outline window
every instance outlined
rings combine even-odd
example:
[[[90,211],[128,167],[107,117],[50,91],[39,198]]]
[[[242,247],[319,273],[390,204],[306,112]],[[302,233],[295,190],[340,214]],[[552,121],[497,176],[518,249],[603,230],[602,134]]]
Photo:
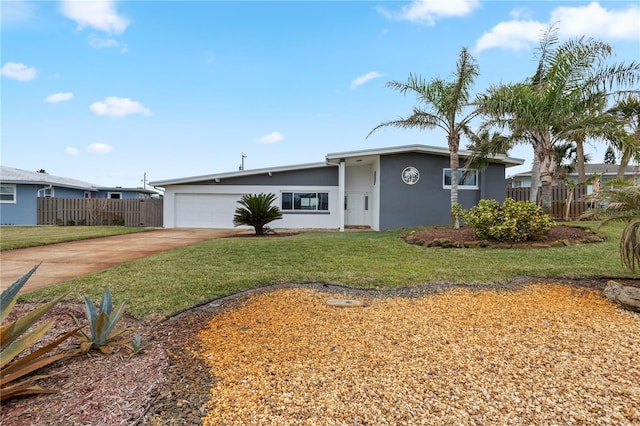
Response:
[[[110,199],[121,199],[122,197],[122,193],[118,192],[108,192],[107,194],[107,198]]]
[[[42,188],[38,190],[38,197],[43,198],[49,198],[54,197],[54,191],[53,187],[49,186],[49,187]]]
[[[281,192],[281,210],[286,211],[328,211],[328,192]]]
[[[0,186],[0,203],[16,203],[16,186],[14,185],[5,185],[7,184]]]
[[[91,192],[87,191],[85,191],[84,194],[84,198],[87,199],[92,198],[92,196]]]
[[[478,189],[477,176],[477,170],[473,169],[458,169],[458,189]],[[451,169],[443,169],[443,188],[447,189],[451,187]]]

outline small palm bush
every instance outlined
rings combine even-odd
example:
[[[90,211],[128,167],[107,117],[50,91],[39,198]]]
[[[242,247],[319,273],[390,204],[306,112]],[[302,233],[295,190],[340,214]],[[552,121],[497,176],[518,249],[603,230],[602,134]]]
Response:
[[[527,201],[515,201],[508,197],[501,206],[496,200],[482,200],[475,206],[468,210],[464,210],[458,205],[454,206],[453,213],[474,229],[474,234],[479,238],[510,242],[519,242],[532,239],[544,234],[550,230],[554,220],[543,212],[537,204]]]
[[[627,223],[622,233],[619,249],[622,263],[634,273],[640,262],[640,187],[636,186],[631,186],[627,183],[623,182],[617,182],[612,185],[609,181],[610,188],[599,191],[587,198],[593,201],[596,208],[584,214],[585,217],[605,218],[600,227],[614,221]]]
[[[43,388],[33,383],[37,380],[46,377],[41,375],[29,376],[30,373],[55,362],[77,354],[73,352],[64,352],[48,355],[65,340],[72,336],[78,329],[74,329],[62,335],[53,341],[19,358],[18,356],[40,340],[42,336],[53,327],[56,319],[51,319],[33,327],[62,297],[61,296],[35,309],[15,320],[2,325],[0,329],[0,401],[19,396],[42,393],[55,393],[55,390]],[[0,298],[0,322],[4,321],[13,309],[17,301],[19,291],[38,267],[36,266],[1,293]]]
[[[245,194],[238,202],[241,206],[236,209],[233,220],[234,226],[247,225],[254,227],[256,235],[265,235],[265,225],[271,222],[282,218],[282,213],[278,207],[272,205],[276,198],[275,194],[269,194],[261,193],[259,194]]]

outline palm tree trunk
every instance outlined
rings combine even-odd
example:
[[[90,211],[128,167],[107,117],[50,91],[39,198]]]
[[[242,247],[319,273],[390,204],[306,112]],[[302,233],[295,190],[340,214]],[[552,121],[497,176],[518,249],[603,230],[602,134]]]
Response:
[[[454,134],[449,136],[450,163],[451,175],[450,201],[451,203],[451,218],[452,226],[457,230],[460,226],[458,218],[453,213],[453,206],[458,203],[458,181],[459,159],[458,151],[459,147],[459,136]]]
[[[629,151],[624,151],[622,156],[621,159],[617,174],[617,179],[620,180],[624,180],[624,176],[626,172],[626,170],[630,160],[631,154]]]
[[[532,169],[529,201],[534,202],[532,203],[537,203],[537,198],[540,179],[540,160],[538,151],[536,148],[537,145],[534,145],[534,151]]]
[[[585,162],[584,151],[584,136],[577,136],[574,141],[576,145],[576,159],[578,175],[578,182],[576,183],[583,184],[586,180]]]
[[[551,215],[552,211],[552,190],[553,178],[555,166],[554,151],[547,137],[544,144],[540,144],[540,176],[542,185],[541,188],[541,205],[543,213]]]

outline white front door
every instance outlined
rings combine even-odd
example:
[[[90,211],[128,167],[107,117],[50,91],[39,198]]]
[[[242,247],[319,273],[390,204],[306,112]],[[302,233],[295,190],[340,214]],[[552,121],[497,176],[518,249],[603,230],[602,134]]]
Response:
[[[347,193],[346,198],[345,225],[356,226],[367,225],[365,222],[365,193]]]

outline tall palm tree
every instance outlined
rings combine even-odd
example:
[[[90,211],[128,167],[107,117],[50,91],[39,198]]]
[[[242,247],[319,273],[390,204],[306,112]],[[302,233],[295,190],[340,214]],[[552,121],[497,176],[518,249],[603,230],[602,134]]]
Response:
[[[613,53],[611,46],[599,40],[581,38],[565,42],[554,48],[557,40],[554,29],[550,28],[541,41],[539,63],[534,78],[523,83],[497,86],[492,87],[478,99],[478,107],[496,126],[508,128],[514,134],[521,135],[519,142],[533,145],[534,163],[538,162],[541,183],[541,202],[544,213],[551,213],[552,195],[551,190],[556,162],[554,160],[555,146],[579,137],[603,138],[622,145],[626,139],[618,123],[603,114],[588,114],[583,112],[596,110],[602,100],[603,92],[607,96],[618,93],[614,88],[635,85],[640,79],[640,63],[634,62],[629,64],[605,65]],[[537,183],[532,182],[532,192],[536,190]]]
[[[618,170],[617,179],[620,180],[624,179],[624,175],[627,167],[631,159],[640,160],[640,99],[638,96],[628,95],[622,99],[612,108],[607,112],[612,116],[624,122],[625,126],[630,130],[626,145],[614,145],[615,148],[622,153],[621,163]]]
[[[418,104],[414,108],[410,116],[396,120],[383,122],[371,130],[367,137],[379,129],[385,127],[394,127],[408,129],[432,129],[437,127],[443,129],[447,135],[447,140],[450,156],[451,182],[451,208],[458,202],[458,182],[460,136],[468,126],[470,121],[478,115],[471,103],[471,90],[479,71],[475,58],[463,47],[460,52],[452,82],[436,78],[426,81],[418,75],[410,73],[407,82],[391,81],[386,84],[404,95],[410,92],[415,94]],[[452,214],[452,221],[455,227],[459,226]]]

